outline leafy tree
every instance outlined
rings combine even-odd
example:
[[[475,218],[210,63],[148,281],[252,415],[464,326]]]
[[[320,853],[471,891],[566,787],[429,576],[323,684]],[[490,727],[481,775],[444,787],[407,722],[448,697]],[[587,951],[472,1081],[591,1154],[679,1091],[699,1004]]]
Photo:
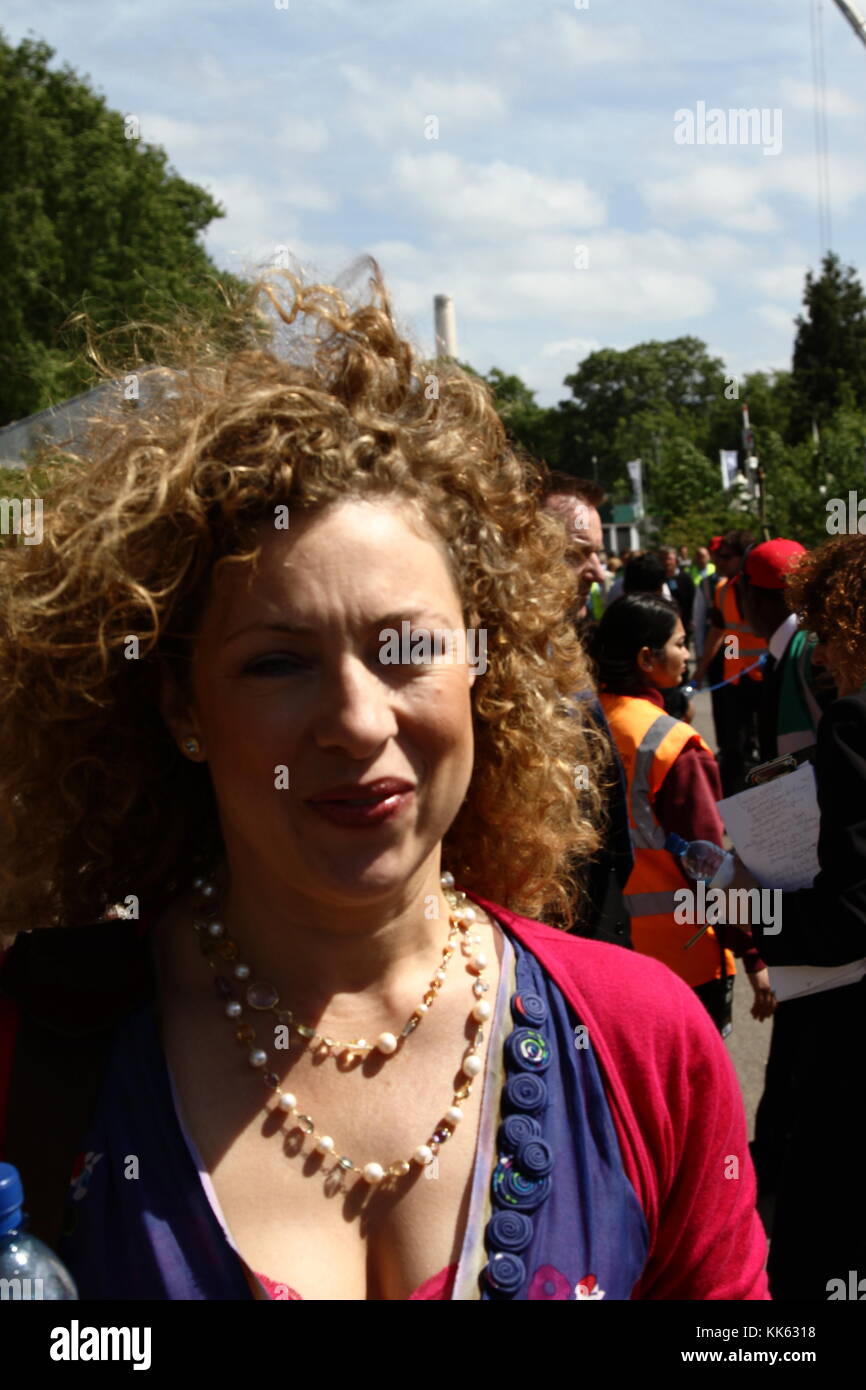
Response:
[[[843,401],[843,387],[848,385],[855,408],[866,411],[866,295],[853,267],[843,267],[835,253],[830,252],[823,258],[821,275],[816,279],[810,270],[806,276],[804,294],[804,314],[797,316],[791,381],[793,408],[792,428],[794,441],[804,439],[811,430],[813,420],[821,427]]]
[[[734,388],[730,385],[722,393],[707,417],[705,432],[701,444],[709,458],[716,459],[720,449],[742,449],[742,406],[748,404],[751,426],[758,452],[762,452],[768,431],[774,431],[784,438],[788,437],[791,408],[791,381],[789,371],[767,372],[755,371],[736,382],[736,397],[731,394]],[[728,382],[734,381],[729,375]]]
[[[656,519],[661,529],[665,529],[680,515],[696,507],[705,507],[723,496],[719,471],[693,444],[679,436],[666,440],[661,464],[653,474],[651,485],[648,489],[647,509]]]
[[[171,322],[183,311],[219,325],[224,311],[215,268],[199,242],[200,233],[223,212],[206,191],[182,179],[168,164],[165,152],[136,138],[136,130],[68,66],[52,71],[53,50],[43,42],[26,39],[15,49],[0,35],[0,140],[4,154],[0,189],[0,423],[19,418],[91,386],[96,378],[79,329],[64,328],[73,315],[86,315],[97,336],[135,319],[158,325]],[[119,361],[130,344],[128,336],[113,344]],[[222,283],[238,287],[240,283],[223,274]]]
[[[658,541],[667,545],[679,546],[685,544],[692,546],[706,545],[711,537],[737,529],[751,530],[757,537],[759,533],[757,517],[753,509],[746,513],[731,507],[721,489],[717,488],[715,498],[711,503],[705,500],[688,505],[681,513],[667,519],[664,525],[659,527]]]
[[[580,452],[584,458],[596,454],[601,480],[607,485],[623,462],[620,449],[626,440],[630,456],[642,436],[648,445],[661,428],[677,420],[679,433],[699,446],[707,417],[723,394],[725,371],[722,360],[711,357],[700,339],[684,337],[664,342],[653,341],[622,351],[603,349],[590,354],[563,383],[572,390]],[[647,447],[638,450],[644,457]]]

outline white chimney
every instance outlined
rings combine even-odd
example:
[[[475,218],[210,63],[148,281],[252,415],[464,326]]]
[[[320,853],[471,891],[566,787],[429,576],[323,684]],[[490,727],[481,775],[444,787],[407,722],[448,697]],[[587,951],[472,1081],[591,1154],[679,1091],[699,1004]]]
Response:
[[[434,327],[436,350],[436,357],[457,357],[457,346],[456,321],[453,300],[451,296],[437,293],[434,297]]]

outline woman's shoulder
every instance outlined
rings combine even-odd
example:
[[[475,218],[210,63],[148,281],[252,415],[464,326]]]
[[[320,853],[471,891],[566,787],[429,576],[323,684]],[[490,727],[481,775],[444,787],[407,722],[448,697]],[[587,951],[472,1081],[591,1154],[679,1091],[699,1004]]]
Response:
[[[152,981],[145,923],[131,919],[101,921],[86,925],[49,927],[19,932],[0,960],[0,993],[15,1000],[20,1013],[57,1031],[77,1035],[106,1028],[150,994]]]
[[[618,945],[587,939],[521,915],[471,894],[492,916],[496,918],[531,952],[580,1015],[597,1026],[601,1041],[621,1053],[638,1054],[648,1060],[653,1054],[680,1046],[686,1033],[697,1041],[708,1038],[710,1047],[718,1043],[718,1035],[699,999],[668,967],[650,957]]]

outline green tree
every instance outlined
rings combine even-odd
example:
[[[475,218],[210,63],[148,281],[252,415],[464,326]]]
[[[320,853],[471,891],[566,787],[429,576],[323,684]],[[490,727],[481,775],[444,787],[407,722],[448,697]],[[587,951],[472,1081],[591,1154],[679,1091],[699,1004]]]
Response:
[[[571,389],[574,409],[573,418],[580,465],[593,455],[597,456],[601,481],[607,486],[621,470],[623,447],[631,457],[635,451],[645,458],[661,428],[676,424],[676,433],[700,447],[709,414],[724,394],[725,368],[721,360],[710,356],[700,339],[684,337],[668,341],[651,341],[623,351],[604,349],[591,353],[563,383]]]
[[[169,165],[165,152],[137,138],[134,125],[108,105],[72,68],[50,69],[53,50],[43,42],[26,39],[15,49],[0,35],[0,141],[3,151],[0,191],[0,423],[19,418],[84,389],[96,380],[80,330],[65,328],[73,315],[86,315],[97,336],[133,320],[166,325],[184,312],[219,324],[225,311],[216,269],[200,244],[200,233],[223,212],[206,191],[182,179]],[[119,356],[130,341],[119,336],[115,345]],[[240,287],[230,276],[221,275],[222,284]]]
[[[810,270],[805,277],[804,312],[796,318],[797,333],[794,345],[791,385],[792,393],[792,440],[803,440],[811,432],[813,420],[820,428],[844,401],[844,387],[848,386],[855,409],[866,410],[866,295],[853,267],[843,267],[835,253],[830,252],[823,258],[821,275],[816,279]]]

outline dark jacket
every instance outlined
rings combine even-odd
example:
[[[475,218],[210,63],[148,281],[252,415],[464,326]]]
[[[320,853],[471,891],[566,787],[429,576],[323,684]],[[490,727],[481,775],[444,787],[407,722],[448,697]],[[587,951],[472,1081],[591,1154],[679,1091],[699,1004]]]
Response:
[[[866,957],[866,693],[862,692],[836,700],[825,712],[818,726],[814,765],[820,814],[818,853],[820,868],[811,888],[784,893],[782,900],[782,930],[776,935],[766,935],[760,922],[752,926],[756,945],[767,964],[836,966]]]
[[[607,739],[611,757],[612,784],[605,791],[607,828],[603,845],[583,876],[584,889],[578,909],[578,919],[572,929],[575,935],[631,948],[630,918],[624,904],[623,893],[634,863],[629,828],[625,777],[601,705],[590,691],[580,698],[594,723],[601,729]]]

